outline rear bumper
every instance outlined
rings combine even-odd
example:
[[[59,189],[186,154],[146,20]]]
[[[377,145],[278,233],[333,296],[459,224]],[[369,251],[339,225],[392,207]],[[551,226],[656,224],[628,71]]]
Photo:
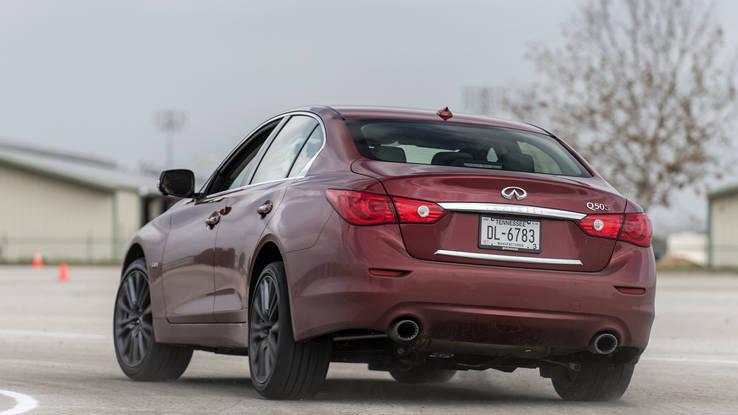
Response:
[[[622,346],[643,350],[647,346],[654,314],[655,266],[651,250],[623,243],[617,244],[610,264],[600,272],[592,273],[536,270],[477,265],[467,265],[419,260],[407,255],[397,226],[355,227],[346,224],[334,216],[328,222],[316,244],[311,248],[285,254],[285,261],[289,282],[295,338],[300,340],[345,330],[364,329],[385,332],[394,320],[403,317],[414,317],[420,322],[423,336],[441,344],[464,343],[545,348],[553,353],[565,353],[586,349],[594,336],[603,330],[617,334]],[[404,277],[376,277],[369,272],[369,268],[377,268],[409,271]],[[616,286],[646,288],[645,295],[625,295],[616,290]]]
[[[567,353],[586,349],[596,334],[602,332],[611,332],[617,335],[623,346],[643,350],[647,346],[653,312],[613,315],[623,310],[595,310],[598,314],[591,314],[581,311],[566,312],[533,310],[514,310],[486,307],[434,304],[400,304],[388,312],[383,321],[373,327],[378,330],[382,327],[387,327],[398,316],[416,316],[421,324],[423,336],[434,341],[427,346],[433,351],[448,351],[451,343],[458,342],[502,346],[519,346],[523,348],[544,348],[553,353]],[[432,347],[433,342],[435,345],[450,344],[444,347]]]

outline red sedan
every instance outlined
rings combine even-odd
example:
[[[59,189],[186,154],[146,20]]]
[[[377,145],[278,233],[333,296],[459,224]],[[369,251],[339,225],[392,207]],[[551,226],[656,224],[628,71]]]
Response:
[[[626,391],[636,363],[646,347],[654,315],[655,270],[649,219],[640,207],[617,192],[563,140],[533,125],[451,114],[447,108],[438,112],[364,107],[316,107],[287,112],[264,122],[231,152],[198,192],[191,170],[163,171],[159,187],[164,194],[181,198],[171,209],[142,228],[130,243],[115,307],[114,333],[116,356],[124,373],[135,380],[172,380],[184,373],[194,349],[249,356],[251,380],[260,393],[269,398],[303,398],[318,392],[331,361],[368,364],[370,370],[388,371],[398,382],[438,382],[450,380],[456,371],[493,369],[510,372],[519,368],[539,369],[564,400],[613,400]]]

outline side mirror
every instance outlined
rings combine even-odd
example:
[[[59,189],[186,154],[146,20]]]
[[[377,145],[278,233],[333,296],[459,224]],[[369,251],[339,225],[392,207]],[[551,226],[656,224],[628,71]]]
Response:
[[[159,179],[158,188],[161,193],[166,196],[170,195],[181,198],[186,198],[193,197],[195,193],[195,178],[194,174],[191,170],[179,169],[172,170],[166,170],[161,173]]]

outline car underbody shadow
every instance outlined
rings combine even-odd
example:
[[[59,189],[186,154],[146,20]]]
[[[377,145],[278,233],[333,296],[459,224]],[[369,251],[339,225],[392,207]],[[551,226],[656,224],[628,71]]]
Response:
[[[579,404],[560,400],[553,392],[547,393],[537,388],[530,390],[522,389],[517,386],[504,387],[504,382],[497,384],[490,382],[483,376],[462,374],[448,383],[438,384],[402,384],[390,379],[364,378],[329,377],[316,396],[300,402],[307,404],[313,402],[323,404],[329,403],[344,404],[348,403],[369,405],[400,404],[467,405],[490,404],[502,404],[514,406],[533,406],[554,404],[564,406]],[[195,396],[199,393],[207,393],[208,397],[218,396],[229,399],[235,398],[246,399],[263,399],[253,388],[249,377],[227,377],[189,376],[185,375],[177,381],[157,383],[133,383],[143,388],[156,389],[161,392],[170,391],[179,395],[183,393]],[[598,407],[631,407],[626,401],[600,403],[587,403]]]

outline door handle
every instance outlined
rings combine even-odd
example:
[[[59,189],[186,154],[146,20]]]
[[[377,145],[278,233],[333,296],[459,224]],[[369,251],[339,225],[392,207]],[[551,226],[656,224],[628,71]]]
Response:
[[[215,212],[209,216],[205,221],[206,225],[211,229],[213,229],[220,221],[221,217],[219,213]]]
[[[257,208],[257,213],[258,213],[263,217],[264,217],[272,211],[273,207],[273,203],[270,201],[266,201],[266,202]]]

